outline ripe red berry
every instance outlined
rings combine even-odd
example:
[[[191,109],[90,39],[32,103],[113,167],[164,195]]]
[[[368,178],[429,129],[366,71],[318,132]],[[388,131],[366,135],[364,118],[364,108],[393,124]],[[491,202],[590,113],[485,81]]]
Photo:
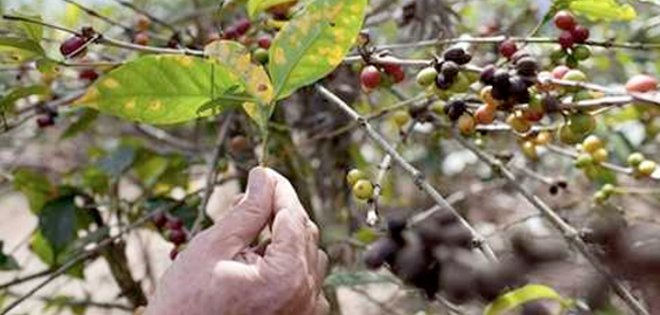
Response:
[[[516,43],[512,40],[509,39],[502,42],[499,47],[499,51],[502,56],[508,59],[512,59],[510,58],[516,53],[518,49]]]
[[[140,45],[145,46],[147,45],[149,41],[149,37],[147,33],[143,32],[139,32],[134,36],[133,41],[134,43]]]
[[[179,253],[179,251],[178,247],[175,247],[171,250],[169,255],[171,260],[175,260]]]
[[[562,48],[565,49],[571,48],[574,45],[575,41],[573,36],[570,31],[565,31],[560,34],[558,41]]]
[[[574,29],[570,31],[574,40],[575,43],[583,43],[589,38],[590,34],[590,33],[589,29],[583,26],[579,25],[574,28]]]
[[[98,78],[99,75],[98,74],[94,69],[90,68],[85,68],[87,69],[84,69],[79,72],[79,79],[83,80],[94,81]]]
[[[395,64],[384,64],[383,67],[384,71],[391,76],[395,84],[403,81],[405,78],[405,73],[401,65]]]
[[[161,212],[156,214],[152,217],[152,221],[156,227],[161,228],[163,228],[166,224],[168,220],[166,215],[165,214]]]
[[[374,66],[370,65],[370,66],[365,67],[362,71],[360,76],[361,82],[363,86],[369,89],[373,89],[379,86],[381,79],[381,75],[379,70]]]
[[[576,25],[576,22],[574,17],[570,12],[563,10],[558,12],[557,12],[555,16],[554,17],[554,23],[556,27],[562,30],[569,31],[574,29]]]
[[[236,30],[239,36],[244,35],[249,30],[251,26],[251,22],[246,18],[240,18],[235,24]]]
[[[182,230],[183,226],[183,221],[180,219],[175,217],[170,219],[166,222],[165,227],[170,230]]]
[[[67,58],[81,57],[85,55],[86,51],[86,47],[84,48],[82,47],[86,44],[86,40],[82,37],[78,36],[73,36],[64,41],[60,46],[60,51],[63,56]]]
[[[271,38],[268,36],[264,36],[258,39],[258,46],[264,49],[269,49],[271,45]]]
[[[54,120],[52,116],[48,114],[44,114],[44,115],[39,116],[36,121],[39,128],[45,128],[54,125]]]
[[[187,236],[185,232],[181,230],[170,230],[169,233],[169,240],[173,243],[177,245],[179,245],[185,243],[187,239]]]
[[[651,76],[644,74],[639,74],[632,77],[627,81],[626,86],[626,91],[631,92],[643,93],[657,90],[658,83],[657,79]]]
[[[240,35],[236,27],[232,25],[224,29],[224,39],[228,39],[230,40],[238,38]]]

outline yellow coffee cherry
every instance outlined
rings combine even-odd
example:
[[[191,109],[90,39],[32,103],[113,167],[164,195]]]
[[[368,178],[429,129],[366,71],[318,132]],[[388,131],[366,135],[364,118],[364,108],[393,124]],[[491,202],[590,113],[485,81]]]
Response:
[[[637,166],[637,170],[640,175],[644,177],[650,177],[655,171],[657,167],[657,166],[656,162],[649,160],[644,160]]]
[[[352,189],[354,196],[358,199],[363,200],[367,200],[371,198],[373,194],[373,184],[368,180],[364,179],[360,179],[353,185],[353,189]]]
[[[599,148],[592,153],[592,155],[594,162],[599,163],[601,163],[607,161],[609,155],[607,150],[603,148]]]
[[[367,178],[366,174],[362,171],[358,169],[352,169],[347,173],[346,178],[347,183],[351,186],[355,185],[356,182],[361,179],[365,179]]]
[[[411,117],[408,111],[404,110],[398,110],[393,113],[392,116],[393,121],[399,128],[403,127],[410,121]]]
[[[596,152],[599,149],[603,148],[603,144],[602,140],[598,137],[594,135],[589,135],[582,143],[582,147],[585,152],[592,153]]]

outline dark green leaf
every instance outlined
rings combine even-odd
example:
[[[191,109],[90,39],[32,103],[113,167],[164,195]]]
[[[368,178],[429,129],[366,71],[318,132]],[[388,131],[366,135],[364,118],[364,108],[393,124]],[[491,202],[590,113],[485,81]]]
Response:
[[[20,268],[16,260],[10,255],[5,254],[3,250],[4,245],[3,241],[0,241],[0,271],[5,271],[16,270],[20,269]]]
[[[0,100],[0,112],[13,111],[14,105],[16,101],[29,96],[34,95],[48,95],[50,92],[49,88],[43,85],[35,85],[31,86],[23,87],[18,87],[13,90],[4,96]]]
[[[56,196],[56,190],[51,184],[49,180],[45,177],[43,173],[39,173],[25,168],[19,168],[14,173],[14,179],[13,183],[15,188],[16,189],[24,194],[28,200],[32,212],[38,214],[46,202],[50,199]]]
[[[16,63],[22,63],[40,56],[44,56],[45,52],[39,43],[27,38],[23,38],[4,36],[0,36],[0,61]]]
[[[52,247],[55,255],[59,254],[77,238],[77,208],[74,201],[74,196],[65,196],[49,202],[46,204],[39,215],[39,228],[44,237]]]
[[[67,139],[75,136],[82,132],[87,130],[92,124],[96,119],[98,115],[97,111],[89,109],[84,109],[79,117],[69,126],[67,128],[62,134],[60,138],[63,139]]]

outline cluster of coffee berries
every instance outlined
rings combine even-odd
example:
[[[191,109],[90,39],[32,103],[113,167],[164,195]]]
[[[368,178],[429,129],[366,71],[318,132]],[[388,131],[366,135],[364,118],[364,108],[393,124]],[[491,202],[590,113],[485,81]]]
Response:
[[[361,71],[360,76],[361,86],[365,92],[370,92],[380,86],[389,86],[404,81],[406,76],[403,68],[400,64],[387,63],[376,65],[366,65]]]
[[[222,38],[225,39],[232,40],[237,39],[246,34],[252,26],[250,20],[244,17],[237,20],[230,25],[229,25],[224,29]]]
[[[522,153],[528,158],[532,160],[536,160],[539,158],[537,148],[539,146],[543,146],[549,144],[552,140],[552,134],[547,131],[543,131],[539,132],[532,132],[523,136],[519,138],[518,143],[520,145]],[[564,186],[560,188],[565,188]],[[555,194],[556,193],[550,193]]]
[[[590,49],[585,45],[579,45],[586,42],[590,35],[589,29],[577,23],[576,19],[570,12],[561,10],[554,17],[554,24],[561,32],[557,40],[560,46],[561,47],[551,54],[551,58],[554,62],[558,63],[561,59],[565,59],[566,64],[571,68],[575,68],[579,62],[588,59],[591,55]]]
[[[540,242],[527,235],[515,236],[512,240],[515,256],[500,263],[490,263],[480,260],[472,250],[474,246],[472,234],[451,212],[438,212],[413,227],[408,227],[404,219],[389,219],[387,235],[379,239],[371,245],[365,254],[364,261],[367,267],[374,269],[386,265],[395,274],[405,282],[422,290],[430,300],[441,292],[449,301],[460,304],[478,299],[488,302],[493,300],[507,290],[523,285],[525,281],[524,274],[540,264],[561,259],[566,256],[566,249],[561,241]]]
[[[366,173],[358,169],[351,169],[347,174],[346,179],[347,183],[351,186],[353,194],[357,199],[362,200],[369,200],[372,198],[374,189],[372,182],[368,178]]]
[[[515,104],[524,103],[528,103],[531,99],[529,88],[535,84],[536,78],[539,68],[537,61],[529,54],[523,50],[515,52],[511,57],[511,65],[514,67],[510,69],[506,67],[498,68],[493,65],[486,66],[482,71],[480,75],[480,80],[485,86],[490,88],[482,92],[482,97],[491,102],[496,101],[500,107],[505,109],[510,107]]]
[[[470,79],[466,74],[461,71],[461,66],[471,62],[472,56],[461,47],[453,47],[444,52],[441,60],[435,60],[434,65],[423,69],[419,72],[416,79],[418,84],[423,87],[427,87],[432,86],[434,91],[443,99],[447,98],[446,92],[457,93],[463,93],[467,91],[471,83]]]
[[[38,127],[42,129],[55,125],[55,119],[59,116],[58,112],[55,108],[47,107],[40,107],[37,111],[37,115],[36,122]]]
[[[188,239],[188,235],[183,222],[180,218],[172,216],[166,213],[160,212],[152,216],[152,222],[168,241],[174,244],[175,246],[170,253],[170,257],[173,261],[182,249]]]
[[[578,146],[579,153],[575,160],[575,166],[578,168],[585,169],[586,172],[590,168],[599,165],[607,160],[609,155],[607,150],[605,149],[602,140],[598,136],[594,135],[589,135]]]
[[[257,47],[255,47],[252,53],[253,55],[253,59],[257,62],[261,64],[267,64],[269,57],[268,51],[272,43],[272,39],[270,35],[263,35],[257,39]]]
[[[613,195],[616,193],[616,187],[613,185],[608,183],[608,184],[603,185],[599,190],[594,193],[593,199],[596,203],[601,204],[608,200]]]
[[[644,155],[638,152],[636,152],[629,155],[627,159],[627,163],[633,168],[634,174],[638,177],[649,177],[656,171],[657,167],[657,163],[651,160],[645,158]]]

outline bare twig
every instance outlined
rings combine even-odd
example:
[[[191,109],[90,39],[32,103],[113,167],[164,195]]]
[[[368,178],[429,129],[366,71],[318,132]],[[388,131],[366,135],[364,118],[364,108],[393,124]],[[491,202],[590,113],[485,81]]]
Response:
[[[208,172],[206,178],[206,185],[203,192],[202,201],[199,206],[197,216],[191,229],[191,236],[196,235],[201,230],[203,221],[206,213],[206,209],[215,185],[217,174],[217,165],[225,150],[225,144],[228,134],[229,127],[231,126],[233,119],[232,113],[229,113],[226,117],[219,129],[218,134],[215,151],[213,156],[208,165]]]
[[[637,314],[644,315],[650,314],[622,282],[611,274],[607,267],[602,264],[598,258],[590,249],[580,236],[579,231],[567,223],[551,208],[545,202],[535,195],[526,190],[513,173],[499,160],[483,151],[469,141],[464,138],[454,129],[453,132],[454,137],[459,143],[472,152],[482,161],[487,164],[495,171],[503,176],[512,186],[516,190],[542,214],[557,230],[561,232],[566,241],[582,254],[592,266],[608,280],[619,297]]]
[[[392,156],[393,161],[407,172],[414,180],[416,186],[427,193],[438,205],[455,215],[463,226],[470,231],[473,236],[476,247],[483,253],[486,258],[492,261],[498,261],[494,252],[484,239],[447,201],[424,177],[422,173],[409,163],[377,132],[373,128],[370,124],[347,104],[337,96],[322,86],[317,85],[316,90],[324,97],[337,106],[358,123],[371,139],[388,154]]]

